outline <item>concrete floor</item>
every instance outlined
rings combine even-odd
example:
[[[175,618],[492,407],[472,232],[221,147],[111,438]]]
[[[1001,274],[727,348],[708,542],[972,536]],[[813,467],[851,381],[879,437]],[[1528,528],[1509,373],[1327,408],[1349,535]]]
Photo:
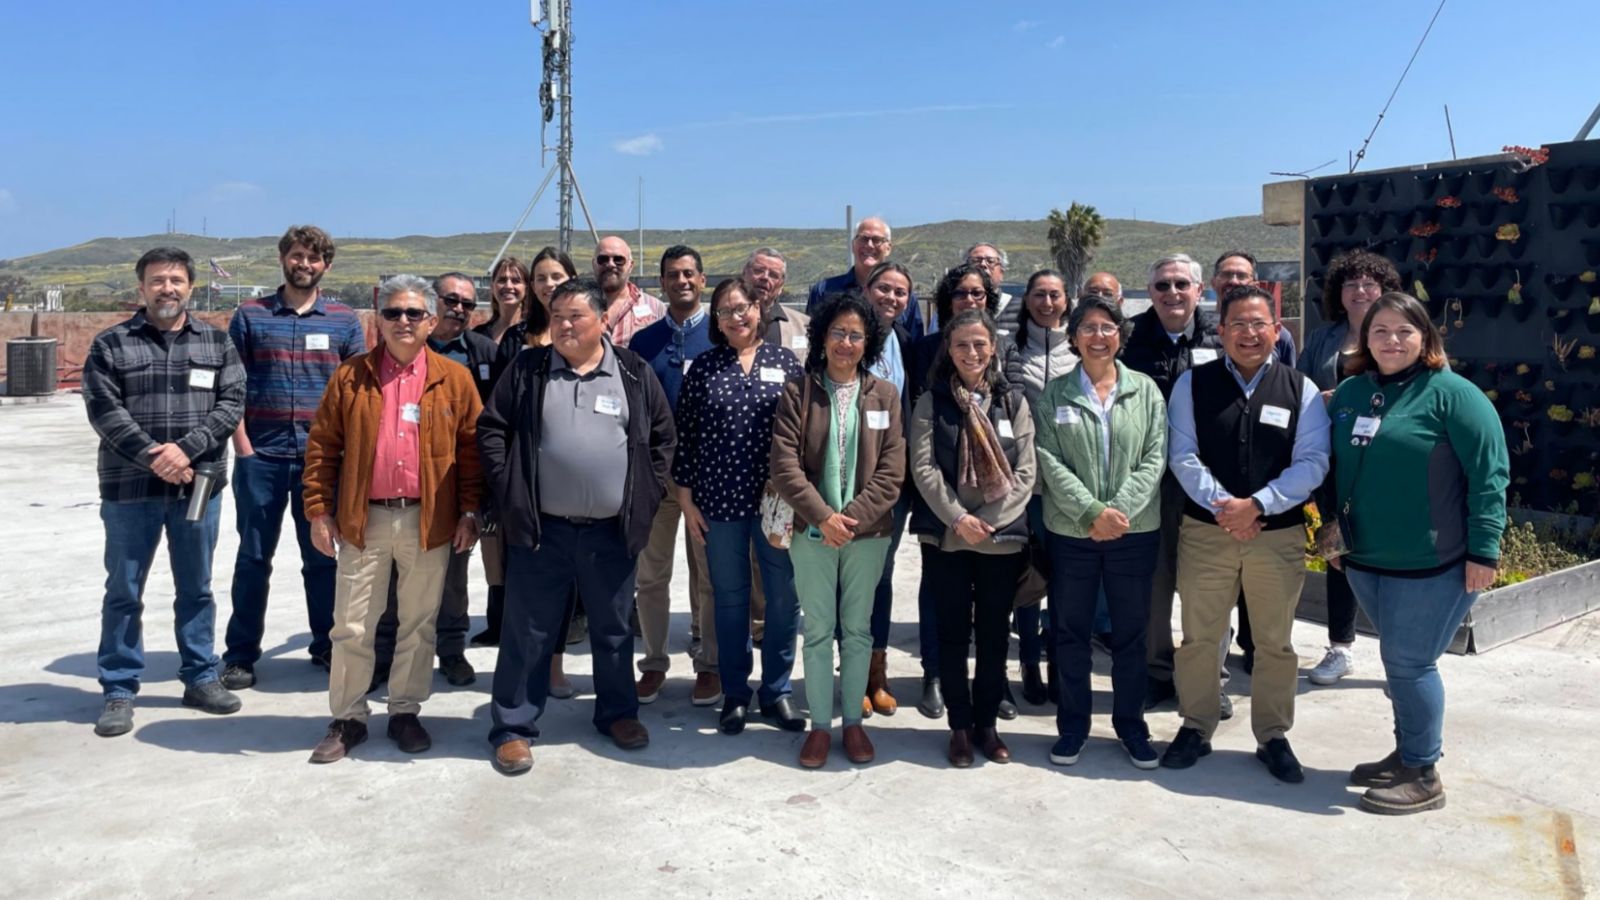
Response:
[[[0,896],[373,896],[398,890],[416,895],[733,896],[1343,896],[1582,896],[1600,885],[1600,789],[1586,763],[1600,734],[1600,617],[1590,616],[1479,657],[1442,661],[1451,701],[1442,771],[1450,793],[1446,811],[1395,820],[1359,813],[1346,770],[1390,749],[1390,721],[1373,640],[1358,644],[1358,673],[1332,689],[1303,686],[1293,742],[1309,776],[1302,786],[1277,784],[1252,757],[1247,676],[1229,681],[1241,714],[1219,730],[1216,753],[1187,772],[1137,772],[1120,752],[1102,715],[1080,764],[1066,769],[1047,764],[1054,723],[1041,707],[1004,726],[1016,763],[948,769],[943,725],[910,709],[918,681],[913,597],[918,568],[912,547],[901,548],[891,669],[902,712],[869,720],[879,762],[856,769],[837,757],[820,773],[795,767],[801,737],[756,724],[734,739],[715,733],[715,710],[690,707],[686,604],[674,613],[674,668],[661,700],[641,711],[654,743],[641,753],[618,752],[589,725],[589,698],[553,702],[531,774],[508,780],[488,764],[486,692],[494,651],[470,651],[483,677],[464,690],[437,683],[423,716],[435,739],[432,752],[408,758],[382,736],[383,714],[353,760],[318,768],[305,761],[328,721],[324,675],[309,664],[294,541],[283,541],[260,681],[236,716],[215,718],[182,708],[171,629],[169,567],[159,558],[148,585],[148,672],[132,735],[101,740],[90,729],[101,704],[94,663],[102,574],[92,435],[77,395],[0,408],[0,628],[6,651],[0,659]],[[236,539],[227,510],[213,577],[224,621]],[[1324,634],[1302,622],[1296,644],[1305,667],[1320,657]],[[1165,742],[1179,725],[1170,709],[1150,715],[1155,740]],[[1096,665],[1097,705],[1110,707],[1105,659]],[[587,690],[588,657],[579,651],[567,667]],[[474,563],[473,612],[481,616],[484,584]]]

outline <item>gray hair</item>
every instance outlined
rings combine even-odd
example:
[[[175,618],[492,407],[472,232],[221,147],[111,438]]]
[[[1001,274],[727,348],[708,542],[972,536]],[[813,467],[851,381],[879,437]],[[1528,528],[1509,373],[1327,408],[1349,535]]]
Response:
[[[1153,283],[1161,269],[1172,264],[1181,264],[1188,268],[1191,280],[1195,282],[1203,282],[1203,268],[1198,262],[1184,252],[1161,257],[1150,266],[1147,279],[1147,283]]]
[[[432,288],[436,294],[444,294],[442,284],[447,280],[452,279],[456,279],[465,281],[472,287],[475,295],[476,289],[476,283],[472,277],[459,271],[450,271],[439,275],[432,280]]]
[[[1002,267],[1009,267],[1008,257],[1005,251],[995,243],[987,241],[980,241],[967,249],[963,257],[963,261],[970,259],[974,251],[981,247],[988,247],[994,250],[1000,259]]]
[[[551,308],[560,300],[576,295],[587,301],[595,315],[603,319],[610,301],[606,294],[595,279],[588,277],[581,277],[567,280],[557,285],[550,296],[549,303]]]
[[[386,308],[391,298],[404,293],[414,293],[423,298],[427,310],[430,315],[435,315],[437,311],[437,294],[427,280],[419,276],[411,274],[399,274],[384,280],[379,286],[375,300],[375,309],[380,310]]]
[[[883,225],[885,233],[885,238],[892,241],[892,231],[887,221],[883,218],[879,216],[868,216],[859,221],[854,230],[854,236],[859,236],[862,228],[868,221],[877,221]]]
[[[787,266],[787,261],[783,254],[771,247],[760,247],[750,253],[746,260],[744,267],[748,267],[759,257],[765,257],[775,259],[784,264],[786,270]]]

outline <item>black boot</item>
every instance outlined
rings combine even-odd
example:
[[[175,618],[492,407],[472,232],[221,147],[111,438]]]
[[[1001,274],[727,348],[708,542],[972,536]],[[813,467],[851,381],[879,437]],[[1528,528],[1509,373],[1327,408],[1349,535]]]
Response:
[[[943,717],[946,711],[939,678],[935,676],[924,676],[921,697],[917,705],[918,710],[926,717],[936,719]]]
[[[1047,700],[1047,693],[1040,667],[1038,663],[1030,663],[1022,665],[1022,691],[1024,700],[1028,703],[1036,706],[1045,704]]]
[[[490,586],[488,590],[488,598],[485,629],[472,637],[469,643],[473,646],[498,646],[500,639],[500,632],[504,609],[504,586]]]

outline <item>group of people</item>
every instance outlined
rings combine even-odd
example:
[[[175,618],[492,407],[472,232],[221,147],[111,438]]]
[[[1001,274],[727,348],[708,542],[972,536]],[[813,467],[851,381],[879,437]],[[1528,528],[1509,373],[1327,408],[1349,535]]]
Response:
[[[378,342],[369,350],[356,313],[317,291],[335,251],[317,227],[292,227],[278,244],[285,282],[276,294],[241,305],[225,335],[186,312],[194,264],[181,249],[152,249],[136,265],[144,309],[96,338],[83,375],[89,417],[97,433],[107,573],[99,663],[106,702],[95,732],[127,733],[143,665],[140,620],[144,580],[163,532],[173,560],[184,705],[230,714],[257,679],[271,562],[287,505],[300,540],[313,662],[328,669],[332,721],[310,759],[333,763],[367,738],[368,693],[388,680],[388,736],[409,753],[432,743],[418,716],[437,667],[451,685],[469,684],[467,562],[479,542],[489,593],[486,628],[471,643],[497,646],[489,736],[496,768],[526,772],[547,702],[576,693],[561,664],[570,631],[586,631],[593,659],[594,727],[627,750],[650,742],[638,712],[666,687],[670,582],[681,523],[688,569],[694,706],[718,706],[719,731],[737,736],[753,717],[805,735],[799,765],[825,766],[838,722],[843,754],[856,765],[875,758],[863,719],[898,709],[886,675],[895,551],[907,528],[919,543],[920,712],[947,719],[952,766],[1011,759],[996,722],[1018,715],[1006,674],[1011,631],[1018,632],[1024,701],[1057,706],[1052,763],[1075,764],[1090,739],[1092,646],[1110,655],[1115,738],[1135,767],[1193,767],[1232,708],[1221,688],[1236,606],[1259,760],[1284,783],[1305,777],[1289,743],[1299,667],[1290,634],[1306,571],[1306,505],[1314,499],[1340,538],[1330,556],[1328,652],[1309,677],[1326,685],[1349,673],[1357,603],[1376,626],[1395,722],[1395,752],[1351,772],[1368,811],[1398,814],[1440,807],[1443,692],[1436,664],[1473,601],[1494,579],[1509,476],[1504,434],[1487,398],[1449,370],[1440,336],[1386,259],[1356,250],[1330,266],[1320,328],[1297,351],[1246,252],[1227,252],[1212,267],[1216,314],[1201,308],[1203,267],[1182,253],[1150,265],[1150,310],[1127,317],[1116,278],[1097,272],[1079,288],[1049,268],[1031,274],[1020,298],[1001,291],[1006,253],[981,242],[939,279],[926,323],[908,270],[892,260],[889,224],[869,217],[854,230],[852,269],[813,285],[803,311],[782,302],[787,266],[781,251],[763,247],[709,293],[699,252],[673,245],[660,258],[661,300],[634,286],[627,241],[602,238],[588,278],[555,247],[493,266],[487,323],[469,328],[479,303],[469,275],[392,276],[376,292]],[[230,441],[240,543],[224,657],[214,656],[210,572]],[[1176,695],[1183,725],[1158,755],[1145,711]],[[791,686],[798,637],[806,690],[803,712]],[[1182,644],[1169,628],[1175,589],[1181,600]],[[645,644],[634,675],[634,618]]]

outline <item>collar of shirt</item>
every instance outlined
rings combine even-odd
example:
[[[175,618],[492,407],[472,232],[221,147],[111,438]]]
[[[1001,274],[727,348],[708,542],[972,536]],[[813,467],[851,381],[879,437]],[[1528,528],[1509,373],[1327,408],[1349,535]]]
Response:
[[[421,352],[409,363],[403,364],[393,358],[386,347],[382,351],[379,369],[380,381],[385,384],[403,375],[407,377],[419,376],[426,377],[426,352]]]
[[[464,331],[448,342],[442,342],[430,337],[427,342],[430,348],[439,353],[446,353],[452,348],[456,348],[465,355],[469,350]]]
[[[284,299],[282,287],[273,296],[272,315],[299,315],[293,308],[288,306]],[[311,306],[304,315],[326,315],[323,299],[319,291]]]
[[[1177,343],[1182,339],[1192,339],[1195,333],[1197,319],[1199,314],[1197,309],[1182,332],[1174,333],[1169,331],[1165,332],[1167,336],[1173,343]]]
[[[174,331],[164,331],[151,322],[144,309],[140,309],[128,322],[130,331],[148,330],[151,337],[164,338],[185,331],[193,333],[199,333],[191,310],[186,310],[184,324]]]
[[[570,375],[562,377],[583,378],[589,378],[602,375],[614,377],[618,374],[614,350],[609,341],[602,340],[603,354],[600,363],[589,372],[583,375],[578,375],[560,352],[551,350],[550,368],[552,376],[559,372],[566,372]]]
[[[1241,375],[1231,358],[1223,353],[1224,364],[1243,390],[1247,397],[1251,395],[1265,373],[1274,361],[1273,355],[1269,354],[1263,364],[1248,382]]]
[[[681,334],[694,327],[707,318],[707,311],[705,305],[699,305],[695,312],[691,315],[680,325],[670,313],[663,318],[675,333]]]

